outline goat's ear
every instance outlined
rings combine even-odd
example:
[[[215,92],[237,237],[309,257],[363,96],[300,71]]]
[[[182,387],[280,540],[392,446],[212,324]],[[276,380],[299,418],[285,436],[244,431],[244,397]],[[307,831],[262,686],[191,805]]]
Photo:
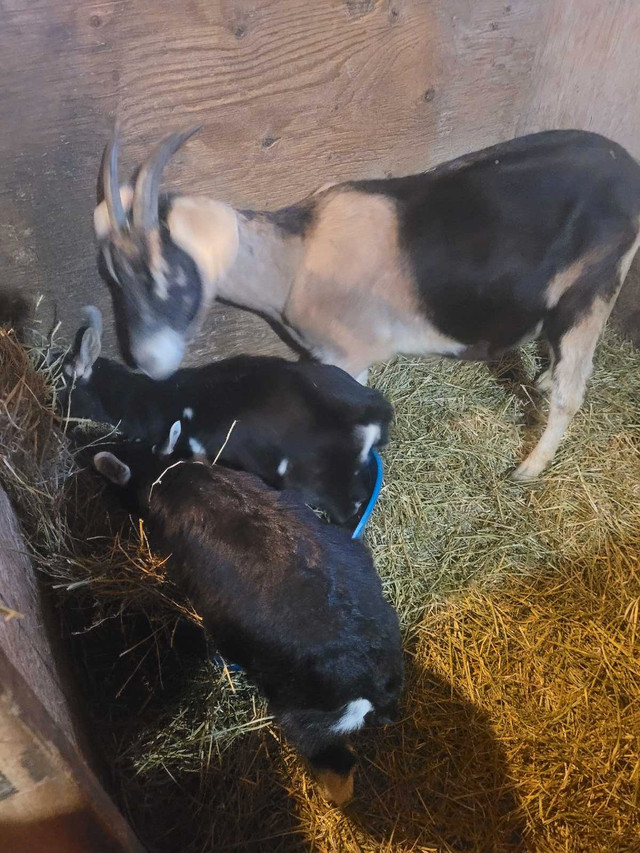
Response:
[[[167,438],[156,450],[157,455],[162,456],[168,456],[172,454],[181,434],[181,421],[177,420],[172,425]]]
[[[114,454],[105,451],[96,454],[93,458],[93,462],[94,466],[99,473],[111,482],[120,486],[125,486],[129,481],[131,477],[131,472],[128,466],[120,460]]]
[[[191,257],[204,281],[214,282],[228,270],[235,260],[238,250],[239,240],[237,214],[229,206],[211,199],[198,197],[178,197],[173,199],[166,219],[172,241]]]
[[[76,370],[79,375],[88,377],[95,362],[100,355],[101,349],[101,339],[99,334],[94,328],[90,327],[85,330],[82,337],[79,354],[76,363]]]
[[[364,425],[359,425],[355,427],[355,431],[356,441],[361,444],[360,461],[364,463],[367,459],[373,446],[375,446],[380,440],[382,433],[380,425],[376,423],[372,423]]]
[[[178,420],[171,425],[168,441],[169,449],[169,453],[173,453],[178,440],[181,434],[181,422],[182,421]]]

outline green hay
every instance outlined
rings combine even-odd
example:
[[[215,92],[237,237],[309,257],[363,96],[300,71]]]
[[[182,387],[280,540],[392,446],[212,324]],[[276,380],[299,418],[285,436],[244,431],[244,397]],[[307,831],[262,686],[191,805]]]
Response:
[[[242,676],[225,674],[211,662],[172,663],[171,640],[179,614],[197,618],[164,577],[162,565],[146,552],[144,531],[124,520],[105,522],[102,497],[94,479],[74,475],[61,504],[59,480],[43,483],[49,498],[35,510],[11,477],[3,472],[22,515],[41,521],[28,525],[38,566],[47,568],[68,599],[81,602],[84,643],[108,626],[118,667],[108,661],[109,674],[84,672],[88,698],[114,774],[116,796],[150,850],[200,852],[217,850],[392,851],[635,851],[640,837],[640,577],[640,353],[608,334],[600,346],[586,401],[564,441],[552,470],[535,485],[514,484],[506,476],[541,429],[521,426],[526,407],[543,417],[546,407],[528,385],[507,389],[482,365],[401,358],[372,372],[372,383],[386,392],[396,408],[396,420],[385,458],[385,485],[366,535],[387,594],[399,611],[406,642],[407,674],[403,719],[393,726],[357,737],[356,801],[343,813],[324,802],[291,749],[282,743],[259,698]],[[45,520],[65,533],[37,548]],[[524,352],[525,371],[532,377],[538,366],[533,347]],[[131,618],[144,611],[146,630],[132,637]],[[14,433],[9,443],[5,424],[2,444],[21,445]],[[90,529],[101,537],[86,547]]]

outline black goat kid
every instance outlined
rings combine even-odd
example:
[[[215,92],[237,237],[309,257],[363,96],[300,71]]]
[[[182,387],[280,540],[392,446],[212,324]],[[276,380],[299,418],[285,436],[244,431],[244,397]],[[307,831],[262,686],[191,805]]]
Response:
[[[395,710],[402,684],[401,640],[396,614],[383,596],[380,583],[367,548],[341,528],[323,523],[293,492],[270,489],[253,475],[189,460],[169,464],[140,443],[115,447],[117,455],[103,451],[94,457],[94,466],[109,480],[130,490],[146,523],[152,547],[167,556],[170,576],[189,596],[221,654],[241,666],[264,693],[283,730],[312,767],[327,796],[340,805],[352,796],[355,759],[347,743],[349,733],[376,719],[384,722]],[[179,424],[175,424],[167,450],[178,440]]]
[[[308,362],[292,362],[272,357],[240,356],[177,372],[169,379],[156,382],[112,360],[100,357],[102,324],[99,309],[89,306],[86,310],[88,324],[79,330],[64,366],[65,375],[74,382],[61,397],[61,404],[72,417],[109,423],[130,439],[138,439],[159,446],[174,421],[182,420],[182,434],[177,449],[178,457],[206,456],[213,460],[224,445],[219,461],[223,465],[256,474],[273,488],[296,490],[305,502],[323,510],[337,523],[348,523],[369,495],[367,464],[371,447],[385,443],[393,409],[379,392],[362,386],[339,368]],[[225,445],[225,438],[235,420],[235,425]]]

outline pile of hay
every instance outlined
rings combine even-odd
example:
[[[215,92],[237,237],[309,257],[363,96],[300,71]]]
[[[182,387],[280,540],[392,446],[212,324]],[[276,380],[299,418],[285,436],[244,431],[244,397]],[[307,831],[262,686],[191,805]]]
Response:
[[[402,359],[377,369],[372,380],[396,406],[396,424],[385,457],[385,486],[367,535],[386,591],[399,612],[406,640],[407,680],[403,719],[384,731],[362,733],[356,743],[360,759],[354,803],[343,813],[325,804],[266,714],[263,704],[243,678],[204,661],[193,635],[180,635],[184,617],[195,618],[146,549],[143,530],[126,518],[105,516],[101,485],[77,472],[48,409],[50,383],[21,362],[8,381],[4,364],[18,358],[11,336],[0,338],[3,401],[13,386],[0,431],[2,450],[13,447],[1,477],[18,506],[40,567],[52,574],[78,635],[74,644],[94,723],[113,773],[113,792],[150,851],[276,850],[359,851],[635,851],[640,831],[640,353],[609,334],[599,348],[588,398],[563,444],[553,471],[533,487],[513,484],[505,476],[534,432],[522,428],[522,415],[541,406],[530,388],[498,382],[484,366]],[[42,454],[34,470],[20,466],[36,444]],[[533,375],[537,366],[533,348],[525,353],[526,373]],[[20,395],[28,410],[20,415],[13,403]]]

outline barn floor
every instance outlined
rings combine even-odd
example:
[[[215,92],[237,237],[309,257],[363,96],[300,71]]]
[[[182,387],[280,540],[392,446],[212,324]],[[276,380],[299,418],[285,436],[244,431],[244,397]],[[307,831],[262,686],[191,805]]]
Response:
[[[372,381],[389,395],[396,408],[396,424],[386,456],[385,486],[367,536],[386,590],[400,614],[405,634],[407,677],[403,715],[396,725],[359,735],[356,798],[344,813],[324,802],[243,678],[204,662],[200,632],[179,617],[190,614],[146,550],[142,531],[114,515],[107,522],[96,480],[73,476],[63,491],[52,473],[37,476],[37,494],[20,503],[36,550],[35,563],[54,577],[95,741],[100,748],[115,797],[149,851],[200,853],[229,850],[406,853],[410,851],[535,851],[539,853],[637,853],[640,834],[640,352],[609,333],[600,347],[589,393],[551,472],[535,486],[514,485],[504,476],[538,429],[532,424],[543,406],[513,368],[495,376],[481,365],[406,359],[376,369]],[[49,512],[61,512],[63,495],[68,507],[55,524],[34,520],[33,501],[50,490]],[[530,377],[537,367],[534,351],[526,351],[523,366]],[[5,398],[24,406],[29,396],[2,389]],[[24,482],[25,470],[2,447]],[[10,410],[12,425],[23,423],[19,410]]]

